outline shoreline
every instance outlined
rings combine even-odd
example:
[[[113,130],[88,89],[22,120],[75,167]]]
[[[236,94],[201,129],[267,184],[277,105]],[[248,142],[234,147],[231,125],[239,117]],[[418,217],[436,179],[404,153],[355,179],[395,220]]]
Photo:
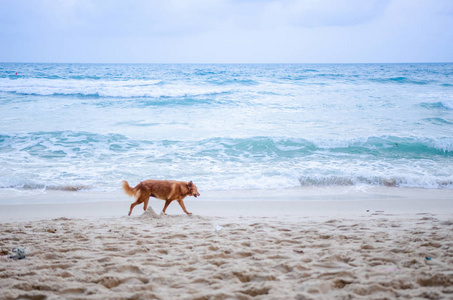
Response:
[[[240,216],[259,217],[280,216],[298,218],[296,217],[336,216],[351,217],[375,213],[396,214],[403,215],[408,214],[429,213],[447,217],[453,214],[453,190],[433,190],[398,188],[377,187],[365,189],[329,187],[329,188],[308,188],[280,190],[267,190],[205,191],[200,198],[187,197],[184,201],[188,210],[195,215],[204,216],[231,217]],[[122,192],[85,192],[49,191],[37,193],[23,192],[8,192],[2,191],[0,195],[0,223],[6,222],[25,221],[63,217],[72,218],[121,217],[126,216],[133,199]],[[164,201],[150,198],[150,206],[155,212],[160,213],[164,205]],[[171,215],[185,215],[177,203],[173,202],[169,207],[167,213]],[[134,208],[132,216],[143,214],[143,205],[139,205]]]

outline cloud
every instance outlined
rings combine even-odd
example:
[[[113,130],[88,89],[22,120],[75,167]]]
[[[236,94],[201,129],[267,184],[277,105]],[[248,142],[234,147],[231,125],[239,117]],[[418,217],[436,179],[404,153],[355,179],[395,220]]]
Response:
[[[325,0],[312,1],[308,0],[294,0],[287,3],[283,2],[283,11],[287,13],[291,23],[298,26],[307,27],[340,26],[351,26],[369,22],[382,15],[389,2],[388,0],[339,0],[335,1]]]
[[[0,61],[117,62],[337,62],[422,61],[453,61],[453,55],[450,50],[453,46],[453,1],[446,0],[130,0],[17,0],[2,2],[0,13],[0,39],[3,45],[0,49]]]
[[[119,1],[109,0],[45,0],[39,1],[17,0],[7,3],[3,11],[1,24],[7,26],[16,34],[32,34],[49,33],[65,35],[107,36],[142,35],[182,35],[212,30],[217,27],[228,26],[235,28],[257,28],[282,27],[288,25],[307,27],[332,26],[348,26],[366,22],[381,14],[388,2],[387,0],[320,0],[316,1],[306,0],[258,1],[206,0],[156,0],[152,1],[140,0]]]
[[[130,0],[126,1],[110,0],[45,0],[39,1],[17,0],[6,4],[0,16],[0,24],[7,26],[16,34],[33,34],[50,33],[64,35],[109,36],[174,34],[178,35],[206,30],[224,17],[224,11],[226,2],[214,0],[155,0],[151,1],[143,0]]]

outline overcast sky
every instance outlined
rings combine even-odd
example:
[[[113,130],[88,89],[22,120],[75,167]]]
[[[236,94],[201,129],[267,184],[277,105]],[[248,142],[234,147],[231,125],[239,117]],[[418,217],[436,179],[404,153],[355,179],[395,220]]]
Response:
[[[453,62],[453,0],[122,0],[0,0],[0,62],[60,62],[129,63],[350,63],[373,62]]]

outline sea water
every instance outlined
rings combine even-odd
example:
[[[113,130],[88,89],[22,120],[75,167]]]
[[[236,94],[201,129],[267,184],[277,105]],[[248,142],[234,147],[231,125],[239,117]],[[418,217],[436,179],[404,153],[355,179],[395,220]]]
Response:
[[[453,64],[159,64],[60,64],[0,63],[0,190],[74,190],[119,191],[123,179],[134,185],[145,179],[193,180],[200,190],[261,189],[283,189],[318,186],[382,186],[453,189]]]

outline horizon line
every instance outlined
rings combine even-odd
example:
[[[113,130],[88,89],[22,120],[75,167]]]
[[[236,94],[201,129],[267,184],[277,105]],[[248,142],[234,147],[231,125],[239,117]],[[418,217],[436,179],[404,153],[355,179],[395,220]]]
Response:
[[[316,64],[320,65],[325,64],[366,64],[449,64],[453,63],[453,61],[449,62],[441,62],[443,61],[435,62],[35,62],[29,61],[25,62],[9,61],[4,62],[0,60],[0,64],[152,64],[171,65],[169,64],[178,65],[228,65],[226,64],[235,65],[254,65],[277,64],[303,64],[307,65],[312,64]]]

